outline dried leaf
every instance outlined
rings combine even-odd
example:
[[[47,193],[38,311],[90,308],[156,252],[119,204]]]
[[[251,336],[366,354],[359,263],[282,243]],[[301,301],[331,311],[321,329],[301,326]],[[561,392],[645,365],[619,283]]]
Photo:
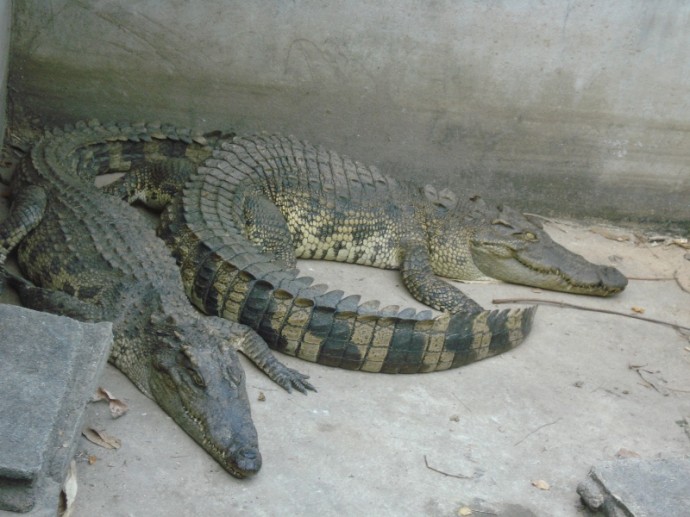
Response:
[[[464,506],[458,510],[457,514],[461,517],[469,516],[473,514],[473,512],[471,508]]]
[[[118,449],[121,445],[121,441],[117,438],[109,435],[103,431],[100,431],[93,428],[87,428],[82,431],[82,435],[88,440],[93,443],[104,448],[109,449]]]
[[[550,490],[550,486],[546,481],[542,480],[533,480],[531,483],[533,486],[541,490]]]
[[[94,394],[91,401],[111,400],[109,399],[113,398],[110,392],[104,388],[99,386]]]
[[[92,465],[96,463],[97,460],[98,462],[98,457],[94,455],[90,455],[87,457],[87,461],[89,465]]]
[[[76,463],[73,459],[70,463],[65,481],[60,494],[60,498],[58,512],[59,517],[68,517],[72,514],[74,507],[74,502],[76,498],[78,486],[77,481],[77,474]]]
[[[615,453],[616,458],[640,458],[641,456],[637,453],[633,451],[629,450],[625,448],[622,448],[618,450],[616,454]]]
[[[647,236],[647,241],[654,245],[658,245],[662,244],[666,246],[674,245],[686,249],[690,249],[690,241],[686,238],[675,238],[670,236],[658,235],[653,235],[648,237]]]
[[[643,314],[645,311],[645,309],[641,307],[637,306],[630,307],[632,311],[638,314]]]
[[[670,244],[672,244],[686,249],[690,249],[690,241],[686,238],[674,238],[676,239],[671,239]]]
[[[108,402],[111,415],[112,418],[118,418],[123,415],[128,411],[128,407],[125,402],[115,397],[107,390],[99,386],[92,400],[97,401],[104,400]]]

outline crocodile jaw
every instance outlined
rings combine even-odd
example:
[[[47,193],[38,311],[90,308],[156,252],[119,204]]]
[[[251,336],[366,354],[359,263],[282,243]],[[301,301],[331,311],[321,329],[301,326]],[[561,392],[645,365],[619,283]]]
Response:
[[[606,297],[621,292],[627,284],[627,278],[615,268],[591,263],[579,255],[569,251],[552,241],[547,246],[542,245],[538,251],[528,246],[514,247],[508,244],[486,243],[475,243],[472,247],[472,255],[475,265],[487,276],[508,282],[564,292]]]
[[[256,430],[252,422],[244,372],[235,351],[220,339],[210,319],[204,318],[191,325],[179,325],[170,333],[159,328],[157,334],[158,343],[152,349],[148,383],[150,395],[173,420],[231,474],[239,479],[255,475],[260,470],[262,462]]]

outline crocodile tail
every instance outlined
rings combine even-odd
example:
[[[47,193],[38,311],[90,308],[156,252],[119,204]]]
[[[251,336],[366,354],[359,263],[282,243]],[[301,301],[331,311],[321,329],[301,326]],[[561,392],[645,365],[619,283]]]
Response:
[[[42,139],[32,149],[32,153],[42,153],[33,161],[38,164],[49,163],[72,164],[77,177],[81,180],[93,181],[95,175],[113,172],[126,172],[143,163],[156,162],[173,158],[184,158],[197,165],[210,156],[214,145],[220,140],[229,136],[218,132],[203,134],[197,131],[156,122],[143,123],[102,123],[95,119],[48,130]]]
[[[504,352],[520,344],[529,333],[536,307],[450,314],[433,317],[431,311],[400,310],[396,307],[380,308],[378,302],[359,303],[359,296],[344,297],[342,291],[328,291],[325,285],[313,285],[311,277],[297,277],[297,270],[288,270],[268,257],[254,251],[251,243],[239,239],[221,238],[209,231],[193,230],[194,213],[184,209],[178,198],[163,214],[159,233],[169,244],[181,267],[183,283],[191,300],[202,311],[248,325],[257,331],[271,348],[313,362],[346,369],[388,373],[420,373],[454,368]]]
[[[240,316],[240,321],[259,321],[258,332],[267,340],[270,347],[303,359],[334,367],[372,372],[393,373],[423,373],[459,367],[506,351],[520,344],[531,328],[535,308],[517,308],[468,314],[457,313],[432,317],[430,311],[417,312],[413,309],[398,311],[397,307],[376,309],[377,302],[356,305],[359,297],[342,297],[342,291],[331,291],[312,298],[299,295],[292,297],[285,292],[278,292],[264,304],[246,304]],[[254,287],[247,298],[253,299]]]
[[[393,373],[423,373],[459,367],[509,350],[521,343],[531,328],[535,307],[487,311],[471,314],[456,313],[432,317],[430,311],[417,312],[413,309],[398,311],[397,307],[376,309],[377,302],[356,305],[358,297],[342,298],[342,291],[330,291],[312,298],[299,295],[292,297],[285,292],[276,292],[273,298],[263,296],[267,303],[259,305],[253,295],[257,288],[265,291],[265,287],[255,286],[247,297],[256,301],[244,306],[239,321],[259,321],[258,332],[267,340],[270,347],[303,359],[334,367],[372,372]]]

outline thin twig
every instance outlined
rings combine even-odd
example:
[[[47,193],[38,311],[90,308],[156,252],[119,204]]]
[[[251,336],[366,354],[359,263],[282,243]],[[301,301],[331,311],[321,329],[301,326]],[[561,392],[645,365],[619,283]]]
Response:
[[[544,216],[540,214],[532,213],[528,212],[524,212],[524,215],[537,218],[554,224],[559,224],[560,222],[554,219]]]
[[[452,393],[452,395],[468,412],[472,413],[472,411],[470,407],[459,397],[454,393]]]
[[[677,330],[683,330],[690,331],[690,327],[683,326],[678,324],[633,314],[624,313],[607,309],[595,308],[589,307],[551,300],[546,300],[534,298],[509,298],[507,299],[495,299],[491,301],[495,304],[522,303],[531,303],[539,305],[547,305],[593,312],[615,315],[636,319],[652,323],[668,326]]]
[[[676,282],[676,283],[681,290],[685,292],[690,294],[690,291],[683,286],[680,281],[680,277],[679,270],[676,270],[673,277]]]
[[[562,417],[560,417],[552,422],[551,422],[543,424],[530,432],[526,435],[520,440],[514,444],[515,447],[524,441],[529,437],[532,435],[545,427],[553,425],[562,420]]]
[[[673,388],[667,387],[668,390],[674,392],[686,393],[690,393],[690,390],[688,390]]]
[[[643,372],[653,375],[655,373],[659,373],[644,368],[644,366],[633,365],[629,365],[629,369],[635,370],[643,381],[650,387],[654,389],[658,392],[666,396],[667,395],[666,391],[678,392],[683,393],[690,393],[690,390],[669,387],[667,386],[660,388],[654,383],[648,379],[643,375]]]
[[[424,455],[424,458],[425,466],[429,469],[433,471],[448,477],[450,477],[462,479],[471,479],[475,476],[469,476],[457,474],[451,474],[438,469],[433,467],[429,465],[426,455]]]
[[[659,259],[659,257],[654,251],[650,245],[648,239],[647,239],[643,237],[639,239],[641,244],[654,258]]]
[[[669,281],[674,280],[674,277],[642,277],[626,276],[628,280],[643,281]]]
[[[537,214],[525,212],[524,215],[530,217],[540,219],[553,225],[559,231],[563,233],[567,233],[567,230],[562,227],[565,226],[573,226],[561,221],[560,221]]]
[[[657,385],[648,379],[643,375],[643,371],[647,373],[653,374],[654,373],[648,370],[643,370],[643,366],[629,365],[629,369],[635,370],[638,375],[645,383],[649,387],[650,387],[659,393],[663,394]]]

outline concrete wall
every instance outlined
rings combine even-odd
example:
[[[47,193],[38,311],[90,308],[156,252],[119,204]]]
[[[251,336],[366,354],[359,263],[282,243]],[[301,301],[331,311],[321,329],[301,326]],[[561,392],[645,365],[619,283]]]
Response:
[[[592,2],[397,0],[329,2],[310,0],[248,2],[231,0],[131,2],[127,0],[26,0],[16,3],[10,80],[16,104],[50,124],[91,117],[125,119],[155,118],[203,128],[228,127],[241,131],[287,132],[320,143],[389,172],[442,186],[481,192],[487,198],[542,213],[689,223],[690,207],[690,3],[679,0]]]
[[[10,47],[11,6],[11,0],[0,0],[0,146],[3,142],[6,124],[6,94],[7,76]]]

